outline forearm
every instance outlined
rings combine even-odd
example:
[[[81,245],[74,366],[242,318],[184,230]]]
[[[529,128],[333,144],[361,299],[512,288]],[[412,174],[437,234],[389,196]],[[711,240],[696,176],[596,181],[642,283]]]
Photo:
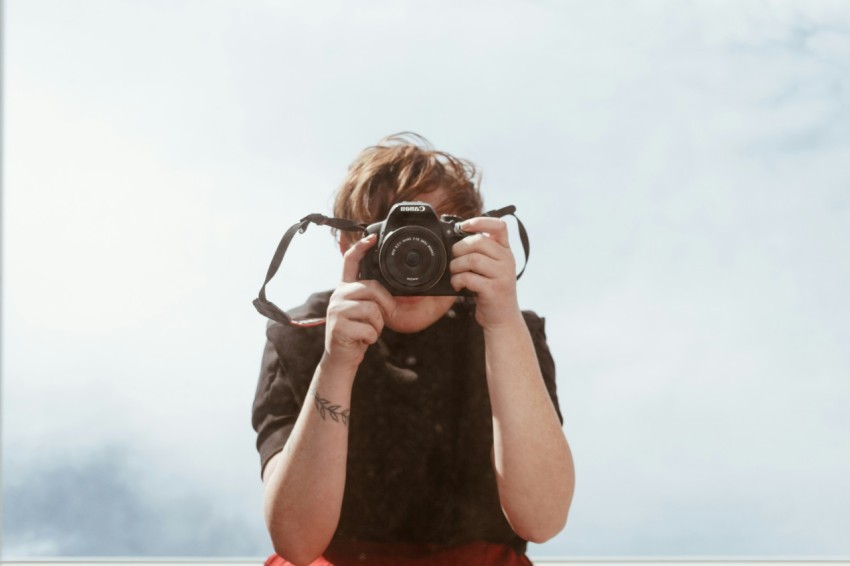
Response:
[[[509,323],[495,329],[485,330],[486,362],[488,384],[493,414],[494,443],[493,458],[500,500],[504,512],[513,529],[524,538],[537,542],[549,539],[563,528],[572,498],[574,483],[574,468],[570,450],[541,374],[532,339],[519,310]]]
[[[265,489],[265,518],[276,552],[294,563],[309,562],[326,549],[338,525],[344,489],[348,443],[348,408],[350,404],[352,376],[331,367],[323,361],[316,369],[309,392],[290,436],[283,451],[277,455],[275,468],[268,472]]]

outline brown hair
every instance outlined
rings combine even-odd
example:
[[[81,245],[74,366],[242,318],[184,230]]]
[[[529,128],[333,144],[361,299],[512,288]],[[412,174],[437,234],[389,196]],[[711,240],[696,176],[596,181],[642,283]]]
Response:
[[[350,166],[347,174],[335,197],[334,216],[371,224],[384,219],[394,203],[412,200],[419,194],[432,192],[440,188],[444,189],[446,196],[442,204],[443,212],[455,215],[465,219],[481,215],[483,204],[479,191],[480,175],[471,162],[434,149],[426,139],[412,132],[402,132],[384,138],[376,145],[364,149]]]

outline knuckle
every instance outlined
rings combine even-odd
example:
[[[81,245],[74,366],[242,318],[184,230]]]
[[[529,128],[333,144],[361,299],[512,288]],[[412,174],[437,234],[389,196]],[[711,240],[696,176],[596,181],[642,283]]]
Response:
[[[369,319],[373,320],[377,320],[382,319],[381,311],[378,305],[374,302],[369,302],[367,305],[367,312],[365,313]]]
[[[337,301],[346,299],[344,298],[351,293],[353,284],[348,282],[340,282],[332,295],[332,301],[335,300]]]
[[[334,317],[339,313],[340,307],[340,302],[338,298],[335,300],[331,300],[328,307],[327,311],[327,315],[329,318]]]

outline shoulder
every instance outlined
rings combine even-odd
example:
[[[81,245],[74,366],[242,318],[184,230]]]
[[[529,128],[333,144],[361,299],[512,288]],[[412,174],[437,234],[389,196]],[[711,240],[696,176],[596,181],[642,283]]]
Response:
[[[283,324],[269,319],[266,332],[267,338],[279,350],[291,350],[307,343],[314,341],[315,337],[324,335],[324,325],[320,324],[310,327],[301,327]],[[299,320],[303,321],[317,319],[323,319],[326,314],[332,290],[311,294],[305,303],[286,312],[294,320]]]
[[[535,311],[529,310],[520,310],[523,318],[533,338],[537,341],[541,339],[545,341],[545,318],[539,315]],[[452,309],[461,313],[469,320],[474,321],[476,305],[474,298],[461,297]]]
[[[539,316],[536,312],[529,310],[523,310],[522,314],[526,324],[533,337],[539,334],[541,337],[545,338],[545,318]]]
[[[320,318],[325,316],[332,291],[329,290],[311,294],[305,303],[287,311],[289,316],[297,320],[311,318]]]
[[[522,311],[522,314],[528,328],[533,344],[538,356],[538,361],[545,378],[554,376],[554,364],[549,347],[545,329],[545,319],[533,311]]]

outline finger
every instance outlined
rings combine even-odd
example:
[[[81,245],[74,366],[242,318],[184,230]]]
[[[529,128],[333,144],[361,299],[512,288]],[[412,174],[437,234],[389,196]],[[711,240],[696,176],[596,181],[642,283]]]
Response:
[[[489,278],[497,277],[500,273],[500,266],[502,262],[500,262],[480,253],[471,253],[454,258],[450,264],[450,270],[452,274],[456,274],[464,272],[473,272]]]
[[[372,298],[380,308],[382,312],[385,321],[390,320],[395,316],[397,309],[397,303],[394,296],[381,284],[377,281],[373,280],[361,281],[367,287],[373,292]]]
[[[343,290],[343,296],[348,299],[372,301],[377,304],[386,320],[392,319],[397,309],[397,304],[395,299],[383,285],[374,280],[361,280],[354,283],[346,284],[346,289]]]
[[[368,344],[374,344],[377,340],[380,334],[372,325],[364,322],[356,321],[351,321],[342,329],[338,338],[339,342],[358,342]]]
[[[354,243],[344,254],[344,260],[342,282],[352,282],[357,281],[360,270],[359,266],[361,261],[365,256],[368,251],[375,243],[377,239],[376,235],[372,234]]]
[[[384,325],[384,318],[381,310],[377,303],[367,300],[362,301],[352,300],[344,302],[339,311],[339,315],[348,320],[370,324],[380,334]]]
[[[452,249],[452,253],[454,257],[462,256],[468,254],[477,252],[490,257],[495,260],[501,260],[512,254],[509,247],[506,247],[499,243],[493,238],[488,237],[483,234],[477,234],[472,236],[468,236],[453,245]]]
[[[451,285],[457,292],[464,288],[477,294],[485,292],[491,284],[492,280],[472,272],[466,271],[465,272],[456,274],[451,277]]]
[[[464,232],[473,233],[484,233],[488,234],[500,244],[505,247],[509,247],[509,240],[506,222],[500,218],[482,217],[477,217],[465,221],[461,223],[460,227]]]

